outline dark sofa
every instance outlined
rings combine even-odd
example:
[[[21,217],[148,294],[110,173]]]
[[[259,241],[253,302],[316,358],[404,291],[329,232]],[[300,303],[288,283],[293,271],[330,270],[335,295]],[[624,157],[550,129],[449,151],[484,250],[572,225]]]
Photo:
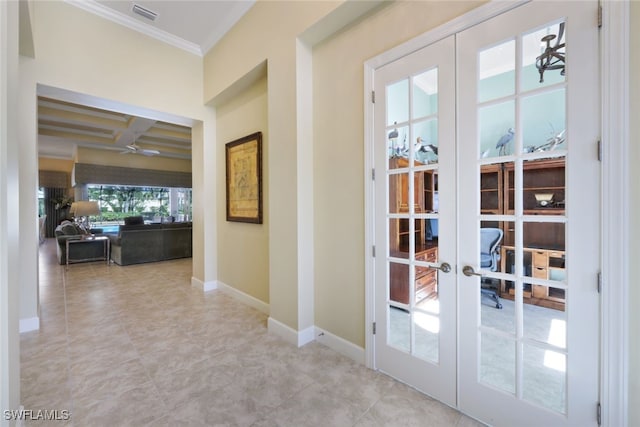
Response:
[[[67,255],[66,250],[66,243],[67,239],[80,239],[83,234],[88,234],[75,224],[69,221],[65,221],[55,228],[54,232],[56,239],[56,249],[58,261],[60,265],[66,264]],[[95,259],[104,256],[104,244],[100,241],[94,241],[81,244],[69,245],[72,260],[83,259]],[[102,233],[102,229],[90,229],[91,234],[98,234]]]
[[[179,258],[192,257],[192,222],[182,223],[148,224],[120,225],[118,235],[111,235],[111,258],[117,265],[127,265],[152,262]]]

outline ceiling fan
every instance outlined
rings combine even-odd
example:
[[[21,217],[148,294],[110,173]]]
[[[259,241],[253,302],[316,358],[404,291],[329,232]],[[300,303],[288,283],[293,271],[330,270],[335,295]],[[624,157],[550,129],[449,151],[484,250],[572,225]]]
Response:
[[[144,149],[140,147],[134,142],[133,143],[126,145],[127,150],[121,152],[120,154],[127,154],[131,153],[136,154],[141,154],[147,156],[152,156],[160,154],[161,153],[157,150],[149,149]]]

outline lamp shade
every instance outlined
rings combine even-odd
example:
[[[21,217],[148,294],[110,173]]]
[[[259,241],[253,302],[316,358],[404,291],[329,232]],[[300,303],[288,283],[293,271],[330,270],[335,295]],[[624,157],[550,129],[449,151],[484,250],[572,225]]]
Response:
[[[96,215],[100,214],[100,210],[99,207],[98,202],[92,201],[79,201],[72,203],[70,210],[71,214],[77,217],[85,216]]]

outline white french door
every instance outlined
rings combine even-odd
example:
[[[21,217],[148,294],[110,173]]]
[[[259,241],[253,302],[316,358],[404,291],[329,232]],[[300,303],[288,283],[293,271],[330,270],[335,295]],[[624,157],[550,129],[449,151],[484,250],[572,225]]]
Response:
[[[599,365],[599,300],[596,283],[600,264],[599,167],[596,152],[599,129],[598,33],[595,24],[596,2],[531,2],[442,40],[375,70],[374,155],[376,173],[375,190],[375,323],[375,367],[490,425],[596,425]]]

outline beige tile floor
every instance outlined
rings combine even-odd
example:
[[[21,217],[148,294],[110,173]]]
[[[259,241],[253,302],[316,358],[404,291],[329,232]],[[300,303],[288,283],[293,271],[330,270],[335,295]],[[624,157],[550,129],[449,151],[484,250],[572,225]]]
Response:
[[[21,335],[21,402],[26,409],[68,410],[72,413],[70,421],[30,421],[27,425],[79,426],[479,426],[477,422],[383,375],[368,369],[318,343],[297,348],[267,332],[265,315],[218,291],[205,293],[191,286],[191,259],[123,267],[97,262],[71,265],[68,271],[55,263],[53,239],[40,246],[40,279],[41,329]]]

